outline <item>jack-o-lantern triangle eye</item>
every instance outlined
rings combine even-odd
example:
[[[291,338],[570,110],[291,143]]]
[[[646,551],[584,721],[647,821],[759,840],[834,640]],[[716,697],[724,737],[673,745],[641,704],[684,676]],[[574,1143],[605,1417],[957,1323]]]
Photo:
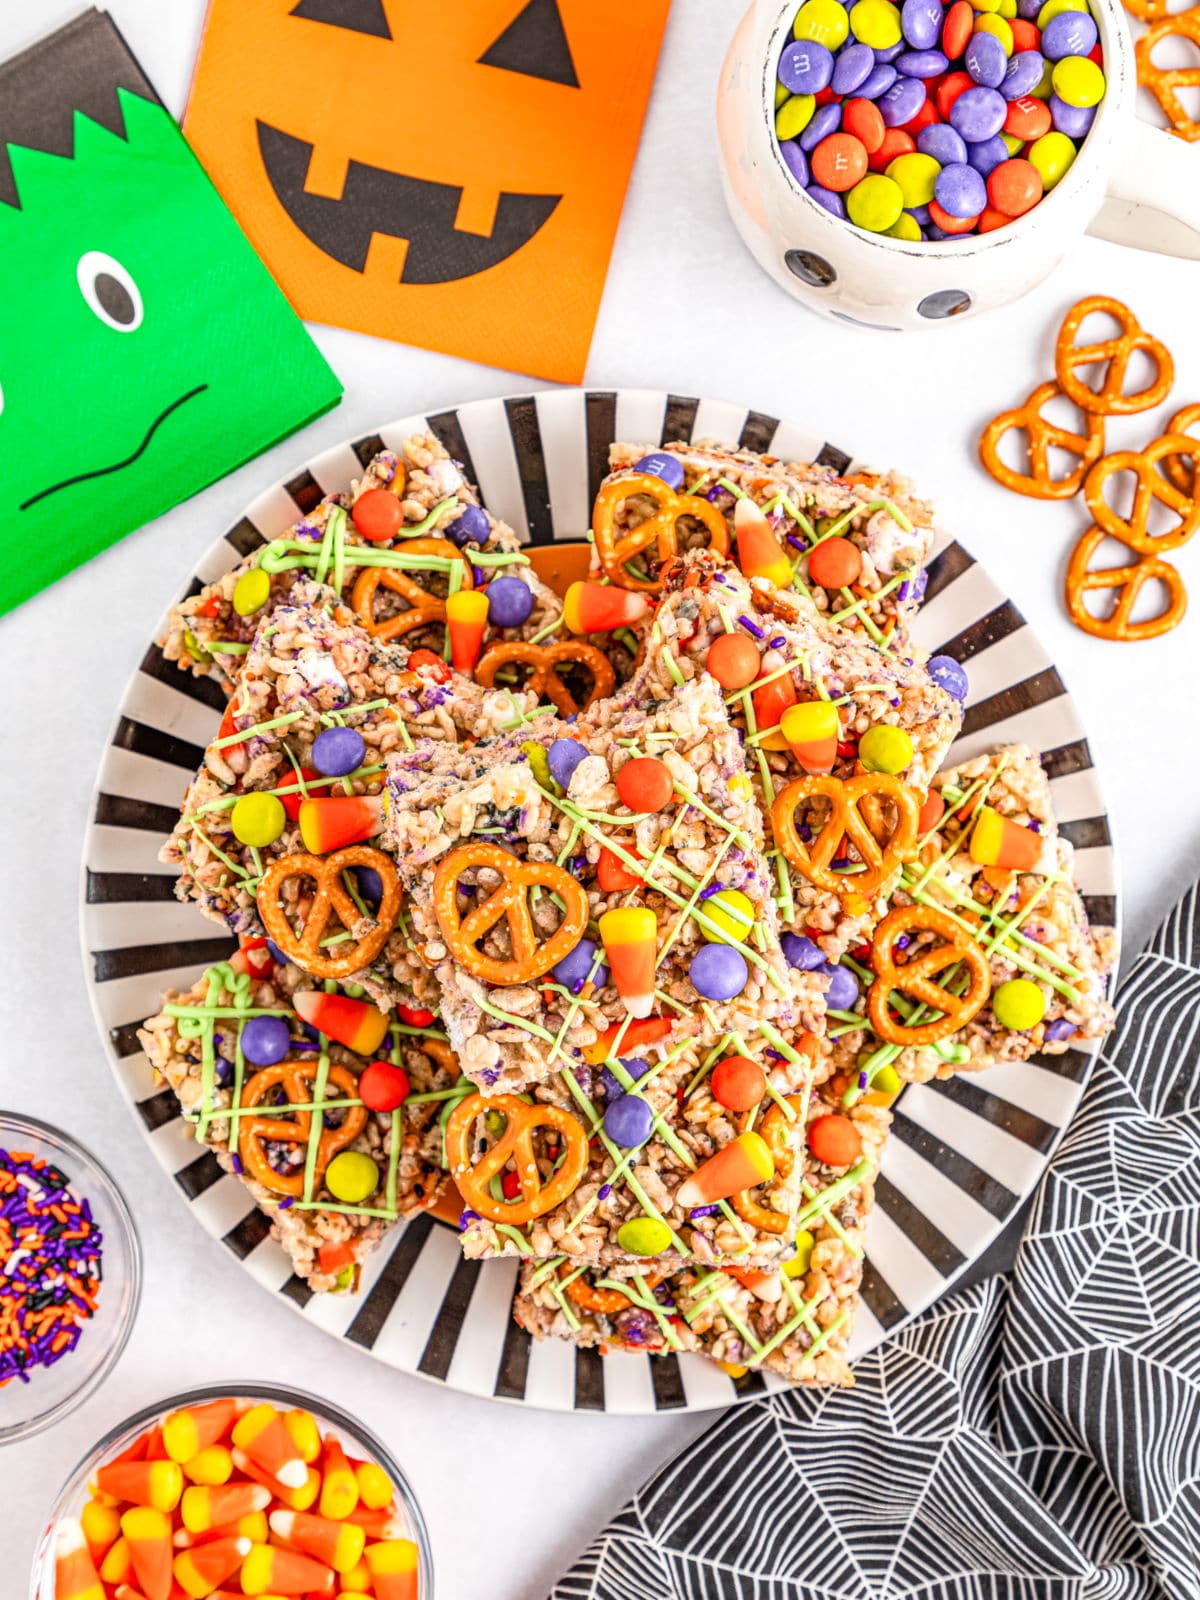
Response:
[[[382,0],[299,0],[291,9],[290,15],[385,39],[392,38]]]
[[[578,89],[579,83],[557,0],[528,0],[513,20],[478,59],[478,63]]]

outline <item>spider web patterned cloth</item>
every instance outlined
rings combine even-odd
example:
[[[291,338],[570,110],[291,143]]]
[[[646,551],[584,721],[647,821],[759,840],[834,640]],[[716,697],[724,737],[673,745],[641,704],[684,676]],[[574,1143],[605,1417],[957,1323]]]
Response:
[[[1200,1595],[1200,886],[1193,887],[1136,962],[1120,994],[1117,1030],[1096,1064],[1082,1105],[1040,1187],[1011,1281],[995,1277],[941,1302],[858,1364],[854,1389],[784,1393],[732,1411],[645,1485],[554,1588],[551,1600],[1010,1600],[1193,1600]]]

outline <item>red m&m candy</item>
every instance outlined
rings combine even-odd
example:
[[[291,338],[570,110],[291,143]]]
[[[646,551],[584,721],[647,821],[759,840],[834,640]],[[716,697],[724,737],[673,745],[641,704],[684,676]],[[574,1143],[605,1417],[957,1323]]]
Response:
[[[639,757],[626,762],[617,774],[616,785],[619,798],[631,811],[650,813],[661,811],[670,801],[674,790],[674,780],[668,767],[655,757]]]
[[[393,539],[404,524],[404,514],[400,500],[390,490],[378,487],[367,490],[352,506],[351,516],[357,531],[361,537],[371,542],[385,542]]]
[[[359,1080],[359,1093],[364,1105],[371,1111],[384,1113],[393,1111],[403,1103],[410,1091],[409,1077],[401,1066],[382,1060],[373,1062],[364,1071]]]

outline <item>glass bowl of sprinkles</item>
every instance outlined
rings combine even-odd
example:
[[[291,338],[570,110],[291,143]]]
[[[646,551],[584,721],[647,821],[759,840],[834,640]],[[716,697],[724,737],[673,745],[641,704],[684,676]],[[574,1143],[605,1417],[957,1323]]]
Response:
[[[388,1449],[356,1419],[313,1394],[267,1384],[237,1382],[194,1389],[145,1408],[101,1437],[64,1484],[42,1532],[31,1576],[29,1600],[115,1600],[126,1595],[236,1593],[282,1595],[351,1593],[359,1600],[433,1600],[433,1569],[427,1530],[413,1491]]]
[[[106,1170],[73,1138],[35,1119],[0,1110],[0,1445],[22,1439],[56,1422],[81,1403],[103,1381],[123,1351],[134,1320],[141,1290],[141,1257],[136,1229],[124,1200]]]

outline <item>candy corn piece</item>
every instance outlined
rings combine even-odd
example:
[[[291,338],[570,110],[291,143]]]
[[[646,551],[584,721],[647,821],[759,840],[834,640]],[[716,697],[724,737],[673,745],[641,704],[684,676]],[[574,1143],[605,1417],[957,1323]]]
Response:
[[[199,1406],[171,1412],[162,1422],[162,1437],[165,1451],[170,1460],[183,1464],[207,1447],[223,1439],[247,1407],[245,1402],[232,1397],[218,1399]]]
[[[566,627],[575,634],[606,632],[637,623],[648,613],[649,603],[643,595],[611,585],[588,581],[576,581],[569,586],[563,603],[563,616]]]
[[[358,1486],[361,1504],[371,1509],[381,1509],[390,1506],[394,1495],[394,1487],[386,1471],[376,1463],[367,1461],[354,1461],[352,1464]]]
[[[227,1482],[232,1475],[233,1469],[232,1454],[225,1445],[214,1444],[205,1447],[181,1465],[184,1475],[190,1483],[204,1485],[218,1485]]]
[[[127,1584],[122,1583],[116,1586],[114,1593],[114,1600],[147,1600],[140,1591]]]
[[[481,653],[489,606],[486,594],[478,590],[461,590],[447,597],[446,614],[451,650],[451,657],[454,668],[466,674],[472,673]]]
[[[314,1467],[306,1467],[305,1483],[297,1488],[285,1487],[243,1451],[235,1447],[232,1453],[236,1469],[256,1483],[270,1489],[272,1496],[291,1509],[308,1511],[316,1501],[320,1491],[321,1481],[319,1472]]]
[[[753,690],[751,696],[756,728],[763,736],[757,741],[764,750],[785,750],[789,746],[781,726],[781,720],[785,711],[797,702],[797,694],[789,671]]]
[[[307,1468],[278,1412],[268,1403],[260,1403],[243,1415],[234,1426],[232,1434],[233,1444],[279,1483],[293,1489],[301,1488],[307,1480]]]
[[[360,1505],[355,1511],[351,1512],[346,1521],[363,1529],[370,1541],[389,1540],[402,1536],[406,1530],[403,1518],[390,1508],[370,1509]]]
[[[215,1540],[181,1552],[174,1557],[173,1570],[176,1582],[194,1600],[204,1600],[241,1566],[253,1547],[252,1541],[244,1536]]]
[[[332,1521],[324,1517],[284,1510],[272,1512],[269,1519],[271,1531],[288,1544],[333,1568],[339,1574],[350,1572],[361,1561],[366,1541],[366,1530],[352,1523]]]
[[[99,1468],[96,1475],[96,1486],[103,1492],[123,1501],[165,1512],[171,1511],[179,1502],[183,1489],[183,1475],[179,1464],[168,1460],[148,1460],[136,1462],[115,1462]]]
[[[357,1480],[338,1439],[330,1433],[325,1439],[322,1479],[319,1508],[322,1517],[338,1521],[345,1519],[358,1505],[359,1493]]]
[[[840,721],[837,709],[831,702],[816,700],[792,704],[783,713],[780,723],[782,733],[804,772],[808,774],[827,774],[832,771],[837,755],[837,746],[840,735]]]
[[[657,961],[657,923],[655,913],[646,907],[625,907],[604,912],[599,920],[599,929],[612,979],[630,1015],[636,1019],[648,1018],[653,1004]]]
[[[79,1520],[89,1552],[94,1562],[99,1562],[108,1548],[114,1543],[119,1534],[119,1514],[114,1508],[95,1499],[91,1499],[86,1502],[81,1511]]]
[[[418,1600],[418,1554],[416,1545],[409,1539],[397,1539],[367,1546],[364,1559],[371,1574],[376,1600]]]
[[[309,1466],[319,1458],[321,1451],[321,1436],[315,1420],[309,1411],[293,1408],[284,1414],[284,1422],[302,1460]],[[379,1040],[374,1044],[351,1044],[325,1027],[321,1030],[363,1054],[371,1054],[386,1034],[386,1018],[379,1012],[382,1022]],[[304,1012],[299,1013],[313,1025],[320,1026],[319,1022]],[[433,1014],[429,1013],[429,1023],[434,1020]],[[294,995],[293,1003],[300,997]],[[401,1018],[407,1022],[412,1018]]]
[[[765,515],[751,499],[738,499],[733,518],[738,565],[747,579],[762,578],[780,588],[790,587],[793,580],[792,567]]]
[[[171,1521],[165,1511],[146,1506],[134,1506],[123,1514],[121,1520],[122,1533],[127,1541],[137,1586],[148,1600],[169,1600],[172,1588],[172,1562],[173,1554]]]
[[[989,806],[981,806],[968,847],[971,859],[983,866],[992,866],[1020,871],[1030,871],[1034,869],[1042,853],[1043,840],[1036,832],[1001,815]]]
[[[299,807],[299,827],[304,846],[310,853],[323,854],[371,838],[381,830],[383,823],[382,799],[378,796],[324,796],[304,800]]]
[[[55,1552],[55,1600],[107,1600],[87,1544],[82,1527],[76,1519],[64,1518],[56,1535]]]
[[[334,1573],[330,1567],[296,1551],[269,1545],[253,1545],[242,1566],[240,1579],[243,1593],[250,1596],[332,1594],[334,1585]]]
[[[192,1534],[184,1528],[177,1529],[173,1537],[173,1543],[176,1549],[186,1549],[221,1538],[225,1539],[241,1537],[247,1538],[253,1543],[269,1543],[269,1527],[266,1512],[256,1511],[201,1533]]]
[[[181,1514],[185,1529],[192,1534],[206,1533],[254,1513],[266,1510],[272,1499],[270,1488],[256,1483],[232,1483],[219,1486],[193,1486],[184,1491],[181,1503]]]
[[[99,1567],[99,1575],[106,1584],[123,1583],[132,1576],[132,1557],[127,1539],[122,1536],[117,1539],[106,1554]]]
[[[366,1565],[365,1561],[361,1561],[350,1572],[339,1575],[339,1596],[347,1594],[359,1594],[370,1593],[373,1585],[370,1572]]]
[[[620,893],[642,885],[643,879],[611,850],[602,846],[597,864],[597,884],[603,893]],[[636,851],[627,852],[636,857]]]
[[[685,1209],[716,1203],[744,1190],[755,1187],[774,1176],[774,1163],[770,1150],[760,1135],[752,1130],[743,1133],[706,1160],[677,1190],[677,1204]]]
[[[388,1027],[388,1017],[373,1004],[338,994],[315,990],[296,992],[293,998],[294,1009],[302,1019],[326,1035],[359,1055],[372,1056],[384,1040]],[[304,1453],[297,1442],[297,1450],[303,1458]]]
[[[757,1298],[767,1303],[773,1303],[783,1296],[783,1284],[781,1274],[778,1270],[759,1271],[725,1268],[726,1273]]]
[[[926,795],[919,814],[917,829],[919,835],[924,835],[940,823],[946,809],[945,802],[939,790],[931,788]]]

